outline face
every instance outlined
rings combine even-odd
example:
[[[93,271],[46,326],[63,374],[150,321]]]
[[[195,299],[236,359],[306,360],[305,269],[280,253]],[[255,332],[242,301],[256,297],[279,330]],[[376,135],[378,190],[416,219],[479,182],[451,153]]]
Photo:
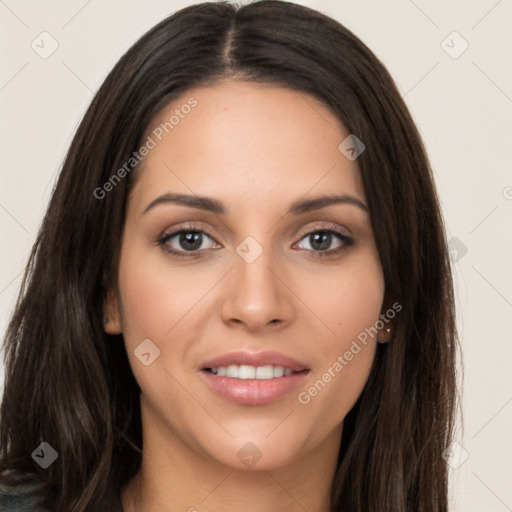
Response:
[[[118,287],[107,303],[109,332],[123,332],[132,369],[141,389],[141,405],[145,444],[161,451],[179,451],[232,467],[242,468],[256,462],[259,470],[281,468],[315,450],[338,451],[343,419],[356,401],[367,381],[378,341],[376,334],[361,336],[377,323],[383,305],[384,281],[357,161],[351,161],[337,148],[349,134],[331,112],[311,96],[280,87],[225,80],[207,88],[189,90],[157,115],[145,135],[153,140],[129,196],[119,264]],[[327,197],[338,201],[315,201]]]

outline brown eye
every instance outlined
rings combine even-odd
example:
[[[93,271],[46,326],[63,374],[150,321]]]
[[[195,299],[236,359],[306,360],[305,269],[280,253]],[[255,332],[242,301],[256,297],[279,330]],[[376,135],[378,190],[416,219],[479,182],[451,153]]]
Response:
[[[315,256],[325,256],[338,254],[350,246],[354,245],[354,240],[346,235],[334,229],[318,229],[318,228],[305,234],[301,240],[305,240],[310,247],[300,247],[312,251]],[[334,248],[331,246],[337,242]],[[305,242],[301,242],[302,245]]]
[[[182,230],[171,234],[166,235],[161,239],[161,243],[171,247],[175,250],[179,251],[192,252],[201,249],[204,241],[204,237],[207,236],[204,232]]]
[[[185,227],[170,233],[164,234],[159,238],[158,242],[166,252],[179,256],[190,257],[198,256],[202,250],[209,248],[204,244],[208,239],[215,243],[211,237],[205,231],[191,227]]]

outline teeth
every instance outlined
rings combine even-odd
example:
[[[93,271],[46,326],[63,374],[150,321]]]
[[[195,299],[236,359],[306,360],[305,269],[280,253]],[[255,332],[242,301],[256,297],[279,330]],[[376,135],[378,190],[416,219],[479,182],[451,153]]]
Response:
[[[238,378],[239,376],[239,367],[236,365],[231,365],[227,367],[226,371],[226,375],[227,377]]]
[[[254,379],[256,374],[256,368],[252,366],[245,365],[241,365],[239,368],[238,373],[238,378],[241,379]]]
[[[294,372],[289,368],[285,368],[281,366],[274,366],[270,365],[257,367],[248,365],[230,365],[226,367],[211,368],[211,372],[215,375],[241,379],[251,379],[268,380],[273,378],[277,378],[290,375]]]
[[[257,367],[255,373],[256,373],[255,377],[258,379],[271,379],[275,376],[278,377],[281,375],[274,375],[274,369],[275,368],[270,365],[266,366]],[[276,369],[277,371],[277,366]]]
[[[282,377],[284,374],[284,368],[279,366],[274,368],[274,377]]]

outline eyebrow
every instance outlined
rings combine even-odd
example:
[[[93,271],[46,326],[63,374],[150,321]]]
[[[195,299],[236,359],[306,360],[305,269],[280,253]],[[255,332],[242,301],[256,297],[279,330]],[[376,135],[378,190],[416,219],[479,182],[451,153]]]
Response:
[[[217,214],[225,214],[226,210],[222,202],[215,199],[203,196],[192,195],[171,193],[166,193],[156,198],[142,211],[142,216],[159,205],[170,204],[176,204],[211,212]],[[297,215],[336,204],[346,204],[355,206],[359,208],[364,212],[368,212],[368,207],[361,201],[353,196],[345,194],[336,196],[321,196],[316,198],[299,200],[291,204],[287,214]]]

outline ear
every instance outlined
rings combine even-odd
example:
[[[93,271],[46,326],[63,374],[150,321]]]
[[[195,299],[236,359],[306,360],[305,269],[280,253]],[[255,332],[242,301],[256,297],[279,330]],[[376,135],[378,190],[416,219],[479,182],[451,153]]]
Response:
[[[107,296],[104,303],[104,329],[107,334],[115,335],[122,333],[122,323],[120,311],[117,297],[115,293],[112,289],[109,289]]]

